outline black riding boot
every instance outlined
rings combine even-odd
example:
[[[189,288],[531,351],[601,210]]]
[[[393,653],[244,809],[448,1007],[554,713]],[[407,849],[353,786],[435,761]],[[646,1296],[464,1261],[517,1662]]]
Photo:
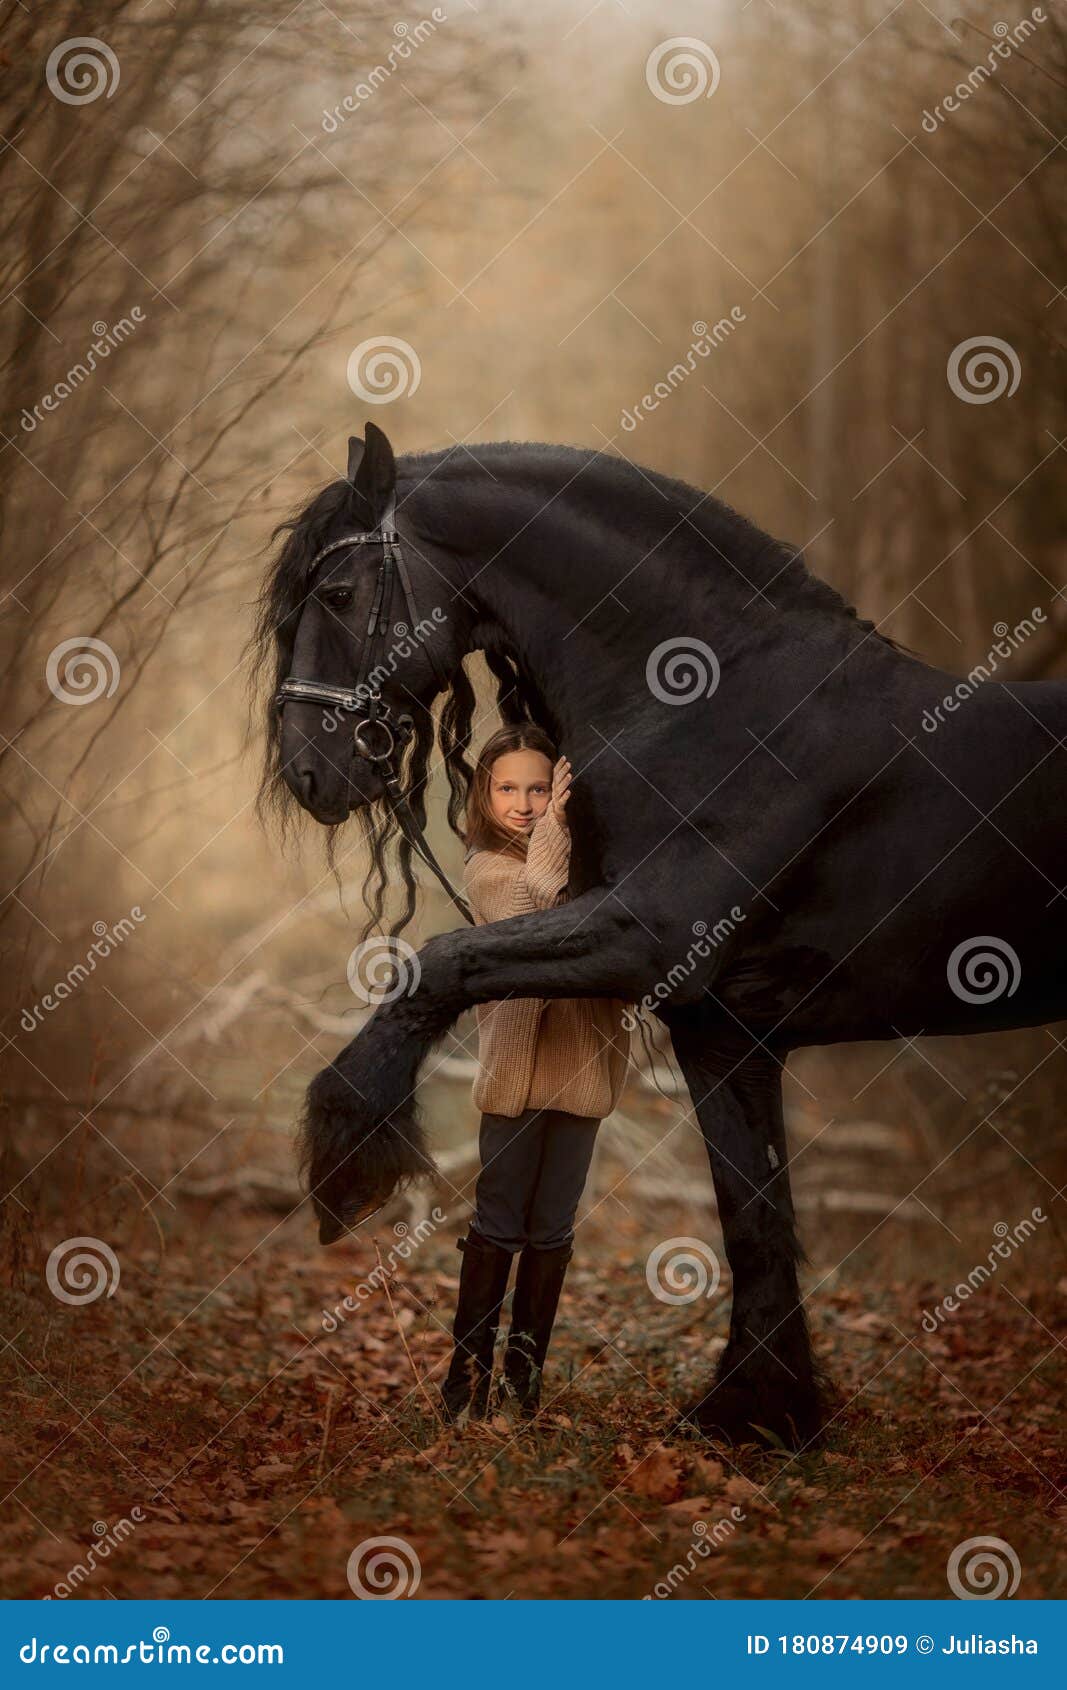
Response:
[[[502,1304],[506,1292],[512,1257],[511,1253],[486,1239],[470,1226],[467,1236],[456,1241],[463,1255],[456,1312],[453,1328],[454,1349],[449,1370],[440,1390],[446,1418],[454,1421],[469,1404],[472,1418],[484,1416],[487,1406],[495,1343]]]
[[[527,1246],[520,1254],[512,1308],[511,1326],[505,1353],[503,1399],[516,1402],[523,1417],[530,1418],[536,1414],[540,1403],[542,1373],[568,1264],[574,1252],[570,1243],[553,1250],[540,1250]]]

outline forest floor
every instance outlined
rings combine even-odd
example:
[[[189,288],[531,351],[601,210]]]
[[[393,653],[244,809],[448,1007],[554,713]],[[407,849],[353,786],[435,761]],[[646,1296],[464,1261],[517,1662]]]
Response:
[[[369,1280],[380,1257],[372,1239],[319,1250],[306,1206],[288,1218],[236,1205],[211,1209],[188,1203],[172,1215],[167,1236],[145,1222],[126,1236],[115,1294],[71,1306],[48,1291],[38,1249],[8,1238],[9,1285],[0,1295],[3,1490],[0,1589],[2,1596],[339,1598],[381,1582],[420,1598],[950,1598],[947,1567],[954,1550],[975,1537],[1003,1539],[997,1560],[1021,1597],[1063,1597],[1067,1475],[1062,1439],[1067,1292],[1062,1245],[1050,1224],[998,1275],[930,1333],[921,1317],[945,1295],[946,1283],[892,1277],[898,1251],[884,1233],[833,1270],[806,1270],[813,1338],[838,1398],[822,1444],[800,1452],[716,1446],[669,1432],[678,1405],[706,1382],[726,1334],[729,1283],[692,1305],[668,1306],[649,1294],[644,1268],[651,1240],[615,1224],[589,1234],[571,1269],[538,1420],[518,1429],[503,1418],[457,1430],[440,1423],[433,1389],[447,1362],[458,1256],[444,1227],[397,1259],[398,1231],[382,1238],[385,1284]]]

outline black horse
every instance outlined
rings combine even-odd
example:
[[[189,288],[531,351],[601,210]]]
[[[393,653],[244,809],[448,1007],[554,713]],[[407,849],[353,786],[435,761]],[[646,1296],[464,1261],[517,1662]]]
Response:
[[[783,1061],[795,1047],[1039,1025],[1067,1016],[1067,905],[1061,884],[1067,683],[967,685],[900,648],[808,570],[798,549],[771,538],[712,496],[608,454],[558,446],[502,443],[395,459],[387,437],[371,424],[352,448],[348,478],[328,485],[290,526],[262,598],[258,641],[276,686],[290,674],[348,688],[357,674],[382,547],[364,543],[320,552],[353,529],[372,530],[395,499],[400,542],[426,628],[378,673],[382,700],[414,726],[404,779],[418,810],[435,729],[430,704],[446,685],[437,738],[452,787],[451,825],[466,789],[473,692],[461,665],[468,651],[485,651],[506,718],[533,717],[572,761],[570,902],[551,910],[435,936],[418,951],[417,988],[389,1000],[309,1087],[302,1129],[304,1164],[324,1244],[333,1241],[407,1180],[433,1170],[413,1100],[421,1063],[465,1009],[510,995],[644,999],[667,1026],[708,1151],[734,1289],[729,1339],[712,1385],[686,1413],[708,1434],[743,1437],[762,1427],[795,1444],[816,1435],[823,1410],[801,1299],[780,1086]],[[383,874],[382,781],[321,701],[292,699],[270,718],[265,794],[291,792],[318,821],[334,828],[355,811],[370,818],[380,913]],[[411,916],[414,890],[403,844],[402,862]]]

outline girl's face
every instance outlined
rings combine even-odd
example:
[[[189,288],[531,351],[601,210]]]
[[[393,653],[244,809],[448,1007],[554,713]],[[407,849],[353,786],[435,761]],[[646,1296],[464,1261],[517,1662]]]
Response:
[[[505,830],[518,834],[527,834],[537,820],[547,809],[551,794],[552,766],[548,758],[540,752],[528,749],[502,754],[496,758],[491,768],[489,799],[494,817]]]

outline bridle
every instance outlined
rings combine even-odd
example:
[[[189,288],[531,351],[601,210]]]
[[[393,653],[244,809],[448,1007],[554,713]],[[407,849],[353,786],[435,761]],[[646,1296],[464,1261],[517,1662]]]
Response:
[[[282,681],[272,701],[280,714],[287,702],[313,702],[345,711],[354,719],[353,746],[355,753],[373,766],[383,781],[387,801],[405,837],[431,869],[470,925],[475,923],[469,907],[452,886],[429,847],[398,780],[400,754],[414,732],[413,718],[406,712],[395,712],[367,677],[372,674],[375,643],[386,636],[391,618],[395,577],[399,577],[412,631],[421,623],[395,520],[395,494],[391,494],[377,526],[367,531],[349,533],[323,547],[308,565],[308,581],[319,563],[331,553],[358,545],[381,544],[383,551],[354,689],[290,675]],[[449,682],[429,641],[424,644],[439,692],[447,689]]]

